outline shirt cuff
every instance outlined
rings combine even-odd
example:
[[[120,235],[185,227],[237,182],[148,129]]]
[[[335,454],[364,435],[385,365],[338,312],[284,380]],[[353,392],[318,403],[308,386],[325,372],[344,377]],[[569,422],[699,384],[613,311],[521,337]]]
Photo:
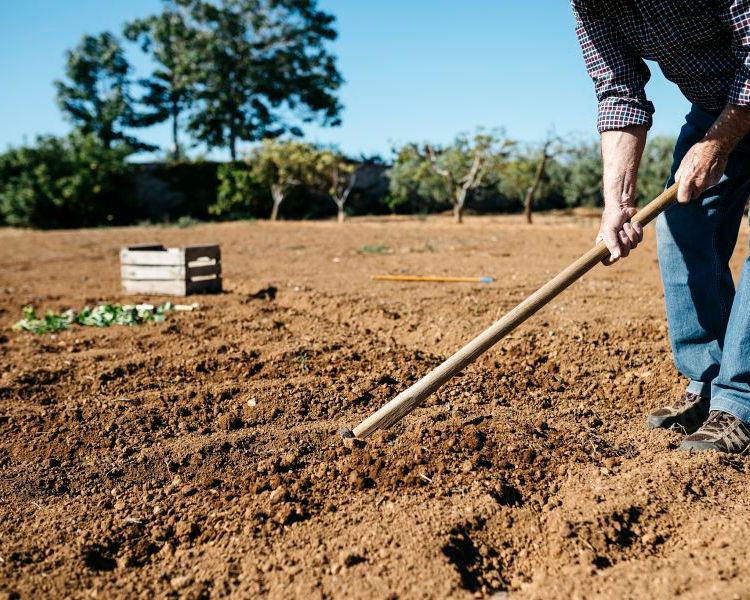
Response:
[[[747,68],[743,66],[738,69],[733,82],[729,89],[727,96],[727,103],[740,106],[746,106],[750,105],[750,74]]]
[[[622,129],[629,126],[645,126],[650,130],[654,108],[650,101],[643,101],[632,99],[610,97],[600,101],[597,124],[597,128],[600,133],[605,131]]]

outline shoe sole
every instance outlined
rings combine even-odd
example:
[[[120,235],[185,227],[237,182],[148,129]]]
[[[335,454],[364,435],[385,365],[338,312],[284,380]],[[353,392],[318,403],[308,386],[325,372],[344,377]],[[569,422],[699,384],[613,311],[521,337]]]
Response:
[[[648,430],[660,429],[669,430],[675,430],[679,433],[683,433],[686,435],[690,435],[699,429],[702,424],[700,423],[691,427],[687,427],[677,421],[672,417],[661,418],[659,417],[648,417],[645,424],[645,428]]]
[[[684,451],[691,452],[689,451],[699,452],[708,451],[725,452],[716,446],[710,442],[690,441],[683,441],[677,449],[679,451]]]

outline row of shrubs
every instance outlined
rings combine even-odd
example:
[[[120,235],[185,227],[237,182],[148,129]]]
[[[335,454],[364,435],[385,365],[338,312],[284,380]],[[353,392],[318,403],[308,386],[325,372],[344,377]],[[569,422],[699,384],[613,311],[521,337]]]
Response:
[[[63,228],[173,222],[190,222],[194,220],[267,219],[273,206],[270,191],[261,185],[246,185],[252,171],[245,162],[227,163],[200,161],[152,163],[131,163],[126,160],[131,151],[121,147],[106,148],[96,137],[76,133],[64,138],[40,137],[35,145],[11,149],[0,155],[0,224],[39,228]],[[346,205],[348,215],[379,215],[391,213],[425,214],[450,210],[451,200],[441,201],[411,193],[405,198],[394,198],[389,188],[388,165],[373,160],[364,165]],[[585,164],[582,160],[567,166],[557,162],[548,169],[550,180],[539,189],[534,209],[541,210],[601,202],[598,188],[599,168],[596,154],[590,152]],[[288,193],[281,208],[280,217],[287,219],[315,219],[334,217],[337,209],[329,196],[313,189],[300,186]],[[473,190],[467,210],[478,213],[516,212],[523,209],[523,188],[514,194],[504,192],[504,186],[491,186]],[[247,193],[246,201],[237,202],[235,181],[244,180],[243,193]],[[554,175],[567,169],[566,178]],[[556,185],[557,178],[566,183]]]

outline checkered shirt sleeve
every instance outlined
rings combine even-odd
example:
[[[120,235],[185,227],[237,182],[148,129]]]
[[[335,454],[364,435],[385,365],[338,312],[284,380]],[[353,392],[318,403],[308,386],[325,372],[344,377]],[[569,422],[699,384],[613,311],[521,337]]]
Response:
[[[641,125],[651,128],[654,106],[646,99],[645,86],[650,77],[650,72],[644,61],[628,47],[617,30],[604,18],[592,14],[585,8],[579,10],[578,2],[573,0],[572,5],[576,20],[576,33],[582,50],[586,68],[595,85],[595,90],[599,103],[597,126],[599,132],[622,129],[629,126]]]
[[[723,16],[732,31],[732,51],[738,62],[738,67],[727,94],[727,102],[734,105],[745,106],[750,105],[750,0],[733,0],[730,4],[728,9]]]

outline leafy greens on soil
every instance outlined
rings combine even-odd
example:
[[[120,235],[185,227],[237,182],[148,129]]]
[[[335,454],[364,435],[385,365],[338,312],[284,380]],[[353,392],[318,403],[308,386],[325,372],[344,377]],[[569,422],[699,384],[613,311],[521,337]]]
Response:
[[[111,325],[137,325],[147,322],[163,322],[167,313],[174,309],[171,302],[166,302],[156,306],[146,304],[132,305],[110,304],[100,304],[94,307],[85,307],[79,312],[70,309],[61,313],[49,311],[42,317],[38,316],[34,307],[28,306],[23,309],[23,318],[12,327],[16,330],[27,331],[38,334],[53,333],[67,329],[73,324],[96,327],[107,327]]]

